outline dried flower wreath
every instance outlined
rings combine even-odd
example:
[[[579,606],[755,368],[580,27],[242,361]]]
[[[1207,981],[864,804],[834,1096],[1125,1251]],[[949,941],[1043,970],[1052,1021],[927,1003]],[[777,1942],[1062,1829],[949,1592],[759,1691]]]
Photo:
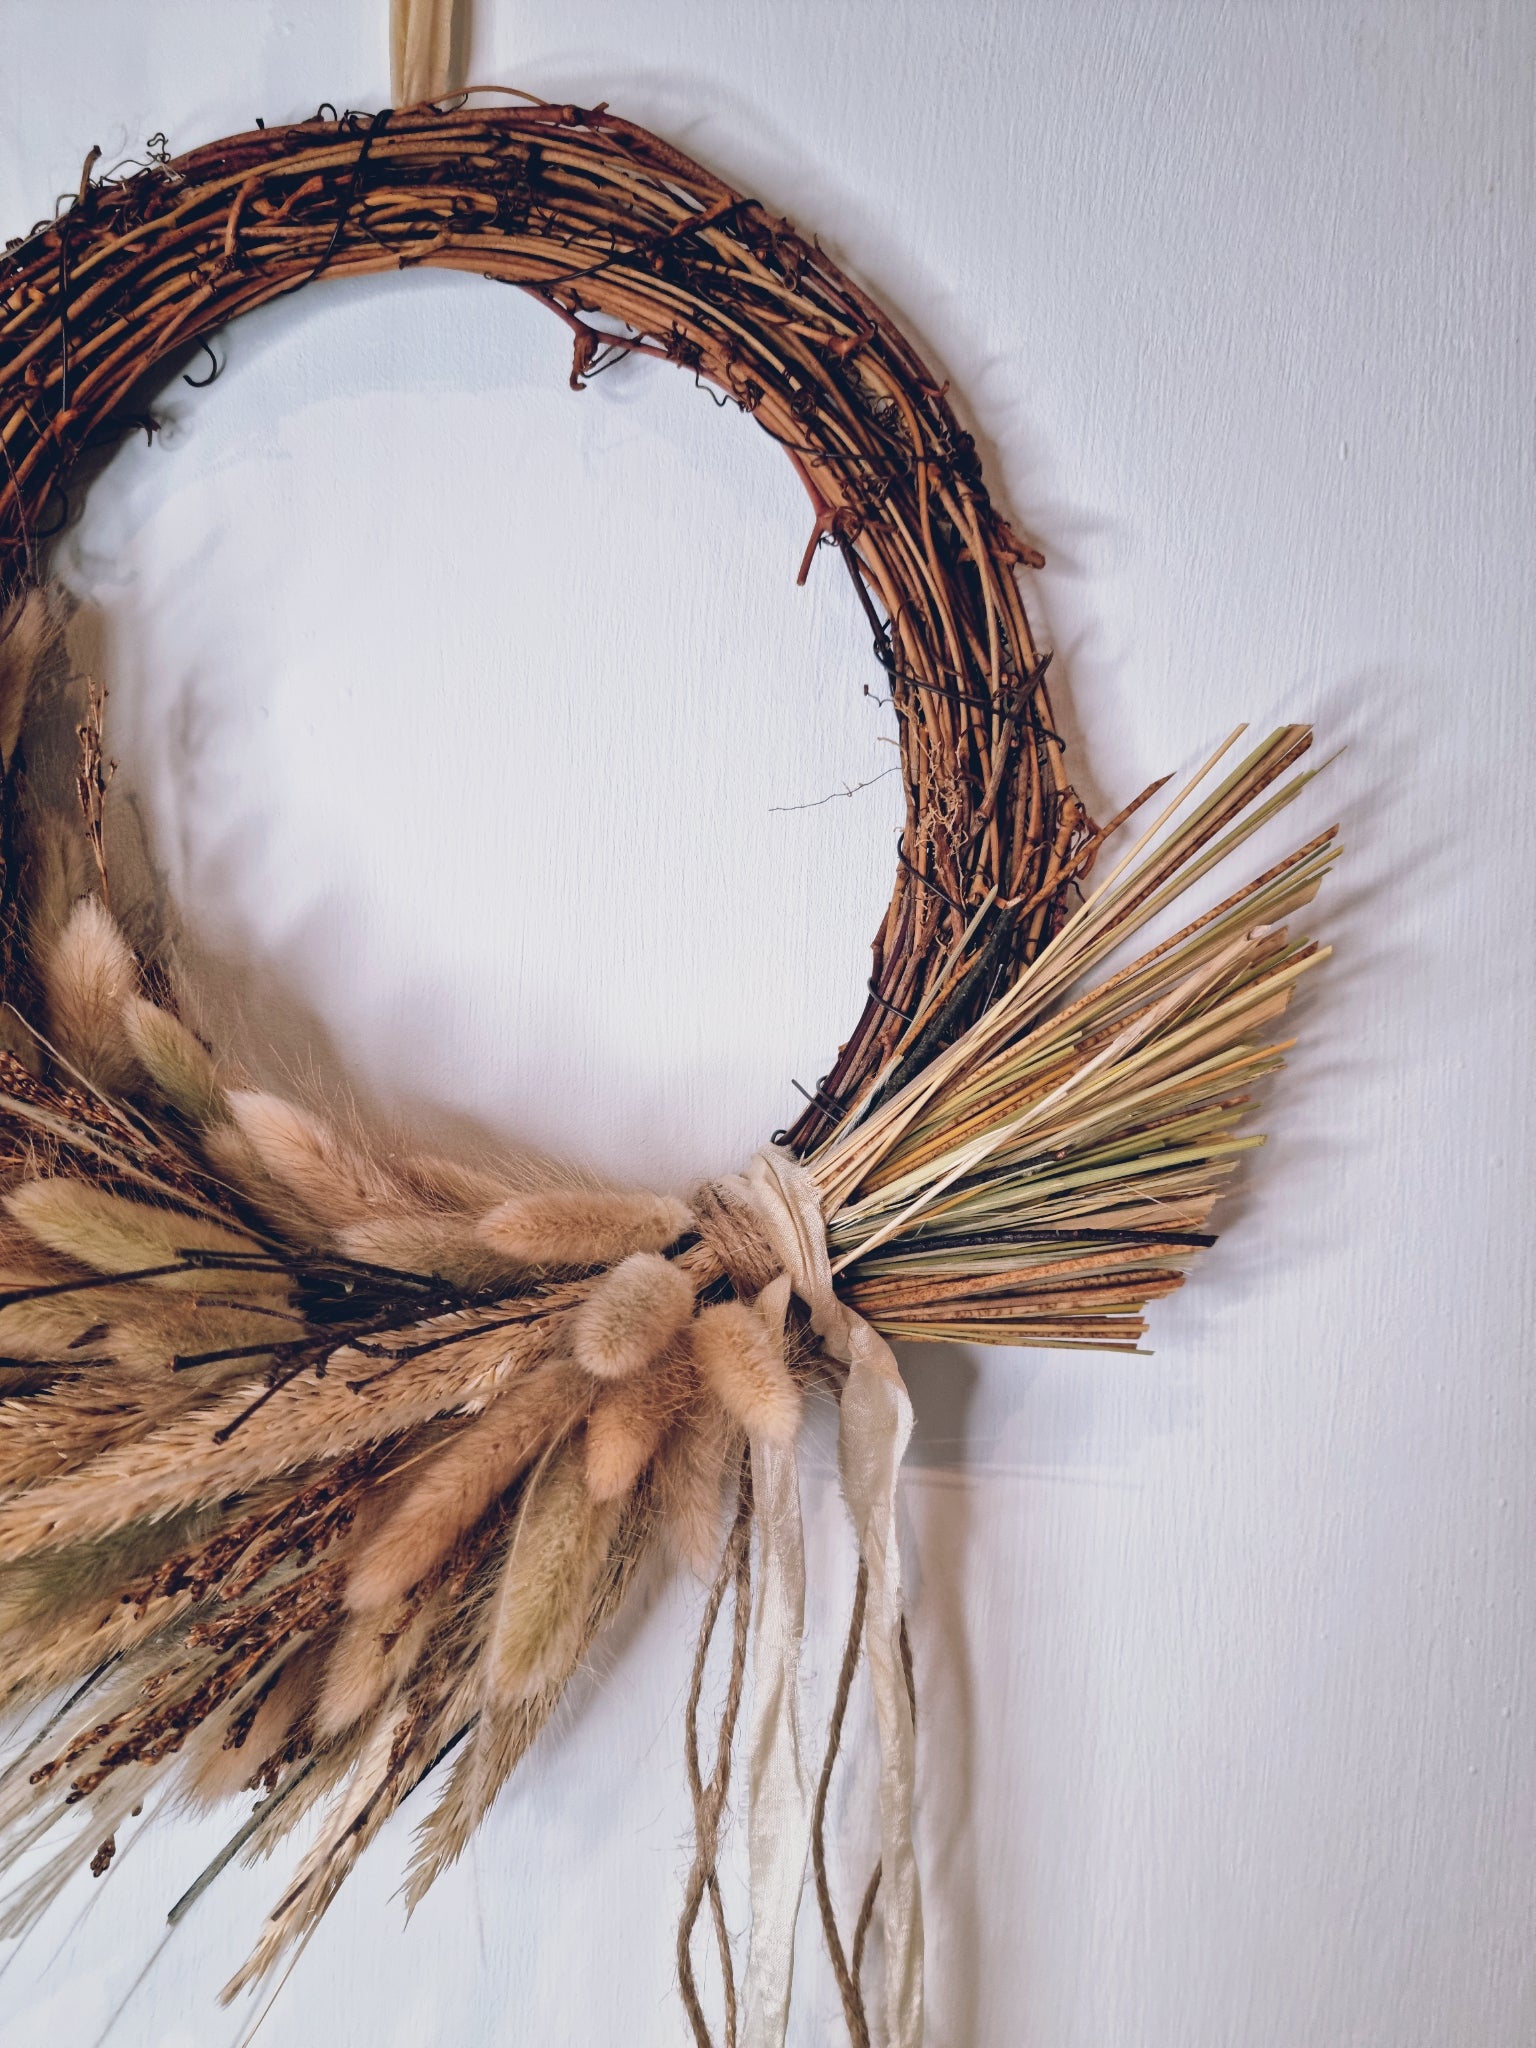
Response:
[[[1147,1301],[1176,1287],[1242,1150],[1249,1086],[1281,1062],[1268,1031],[1320,950],[1282,929],[1336,857],[1327,831],[1102,979],[1092,972],[1298,793],[1309,731],[1283,727],[1217,781],[1212,760],[1086,897],[1079,886],[1103,843],[1161,784],[1099,829],[1070,787],[1015,569],[1040,562],[989,501],[974,445],[915,352],[821,249],[650,134],[598,109],[460,102],[262,130],[97,181],[93,151],[74,202],[0,261],[0,766],[0,1142],[0,1639],[7,1705],[41,1711],[0,1778],[0,1842],[9,1861],[56,1829],[63,1843],[14,1890],[0,1930],[23,1932],[82,1861],[106,1869],[119,1831],[166,1782],[197,1799],[263,1795],[174,1919],[234,1855],[265,1856],[307,1815],[319,1828],[232,1990],[255,1982],[309,1933],[389,1814],[432,1779],[406,1890],[412,1904],[458,1855],[653,1547],[669,1545],[711,1582],[688,1705],[687,1757],[697,1825],[677,1962],[694,2036],[709,2042],[691,1948],[706,1903],[718,1942],[727,2040],[737,2039],[737,1992],[716,1864],[750,1637],[753,1654],[748,1841],[753,1913],[743,2024],[749,2040],[783,2040],[796,1909],[809,1856],[852,2040],[868,2042],[860,1966],[879,1911],[889,2039],[921,2037],[921,1915],[909,1837],[914,1715],[892,1496],[911,1415],[885,1337],[1134,1350]],[[84,455],[144,421],[135,394],[231,317],[320,279],[425,264],[475,272],[535,295],[571,328],[573,388],[623,356],[655,355],[753,415],[794,464],[814,508],[801,579],[828,546],[851,573],[898,720],[908,808],[892,902],[874,941],[868,1005],[793,1131],[689,1200],[586,1182],[524,1159],[495,1172],[374,1147],[301,1107],[244,1085],[183,1022],[154,940],[114,916],[107,880],[100,697],[82,712],[76,805],[54,801],[25,772],[31,722],[70,685],[57,655],[62,608],[41,559]],[[794,1697],[803,1583],[793,1446],[806,1390],[821,1384],[840,1401],[842,1474],[861,1549],[854,1614],[819,1784],[802,1767]],[[869,1655],[882,1753],[882,1860],[844,1944],[821,1844],[828,1786],[860,1650]],[[728,1601],[735,1617],[713,1766],[699,1760],[706,1657]]]

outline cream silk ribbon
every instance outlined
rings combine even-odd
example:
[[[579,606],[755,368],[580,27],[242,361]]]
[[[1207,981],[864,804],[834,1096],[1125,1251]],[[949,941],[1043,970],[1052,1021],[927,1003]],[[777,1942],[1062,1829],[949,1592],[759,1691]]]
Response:
[[[879,1734],[882,1873],[879,1900],[884,1934],[887,2037],[891,2048],[919,2048],[923,2031],[923,1945],[920,1891],[912,1841],[914,1730],[900,1643],[901,1588],[896,1519],[897,1474],[912,1428],[912,1408],[891,1349],[834,1291],[817,1185],[788,1152],[772,1147],[761,1150],[736,1186],[747,1196],[828,1354],[849,1367],[840,1410],[839,1463],[843,1490],[869,1576],[865,1632]],[[761,1559],[759,1595],[754,1618],[748,1834],[752,1924],[746,1981],[743,2048],[784,2048],[792,1980],[794,1933],[810,1842],[813,1791],[801,1756],[798,1703],[806,1570],[795,1452],[753,1443],[752,1462]],[[780,1318],[788,1298],[781,1278],[758,1298],[764,1310]]]
[[[456,0],[391,0],[390,19],[391,92],[394,105],[402,107],[446,96],[450,89]]]

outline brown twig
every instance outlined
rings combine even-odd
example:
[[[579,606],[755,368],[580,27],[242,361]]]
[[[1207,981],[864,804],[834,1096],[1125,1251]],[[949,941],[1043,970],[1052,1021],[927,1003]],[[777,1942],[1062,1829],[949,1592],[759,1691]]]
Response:
[[[116,771],[116,762],[104,759],[104,719],[108,690],[92,678],[87,680],[87,710],[83,719],[75,728],[80,749],[75,786],[98,874],[103,903],[110,909],[111,902],[104,842],[105,797]]]
[[[1037,649],[1014,579],[1018,563],[1038,561],[987,498],[974,445],[946,400],[943,381],[818,245],[657,138],[602,109],[469,102],[264,128],[94,184],[87,168],[76,203],[0,260],[0,600],[38,574],[34,544],[76,461],[148,373],[244,312],[320,279],[426,265],[470,271],[529,292],[574,331],[573,384],[626,354],[665,358],[753,417],[786,450],[810,497],[815,527],[803,571],[823,542],[838,550],[865,607],[898,722],[907,804],[906,853],[876,948],[867,1006],[789,1137],[804,1152],[825,1139],[926,998],[932,976],[981,904],[1028,896],[1037,907],[1027,919],[988,910],[1003,978],[1033,958],[1060,922],[1069,860],[1088,830],[1067,778]],[[99,862],[99,725],[82,772],[82,800]],[[944,1012],[943,1038],[961,1030],[985,995],[978,976]]]

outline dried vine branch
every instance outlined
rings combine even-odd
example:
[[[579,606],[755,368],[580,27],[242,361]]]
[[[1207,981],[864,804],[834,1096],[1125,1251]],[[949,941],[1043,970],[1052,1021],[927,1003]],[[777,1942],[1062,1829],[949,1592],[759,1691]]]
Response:
[[[644,354],[675,364],[743,409],[783,447],[810,497],[813,524],[799,578],[822,547],[834,549],[853,577],[899,722],[908,814],[893,898],[875,938],[867,1007],[791,1136],[799,1150],[816,1144],[896,1045],[957,944],[987,961],[942,1019],[951,1037],[1045,944],[1060,921],[1066,879],[1091,830],[1069,782],[1015,568],[1040,562],[988,498],[975,448],[932,374],[884,314],[810,240],[649,133],[599,109],[535,104],[350,114],[254,132],[101,182],[88,162],[76,202],[0,259],[0,598],[37,579],[42,536],[65,515],[71,470],[82,453],[142,415],[134,394],[152,371],[241,313],[321,279],[427,265],[476,273],[528,291],[571,328],[573,388],[623,354]]]

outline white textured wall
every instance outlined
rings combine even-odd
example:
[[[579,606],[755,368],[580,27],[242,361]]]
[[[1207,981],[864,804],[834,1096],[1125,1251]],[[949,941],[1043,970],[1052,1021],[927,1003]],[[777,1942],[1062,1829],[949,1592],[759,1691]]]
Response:
[[[928,1352],[909,1359],[920,1424],[909,1476],[934,2048],[1522,2048],[1536,2033],[1529,1218],[1536,344],[1536,13],[1528,5],[1184,0],[745,5],[745,0],[481,0],[473,71],[563,97],[607,98],[823,235],[952,375],[1006,503],[1052,558],[1039,590],[1080,782],[1103,809],[1243,719],[1310,717],[1345,754],[1307,818],[1343,817],[1351,855],[1319,918],[1339,957],[1298,1009],[1304,1043],[1268,1107],[1273,1135],[1192,1287],[1157,1313],[1149,1360]],[[509,294],[424,276],[291,300],[229,334],[216,388],[168,393],[162,444],[117,459],[60,561],[100,610],[116,750],[181,913],[210,1010],[256,1058],[352,1087],[373,1116],[530,1135],[669,1182],[731,1163],[784,1117],[853,1018],[892,855],[895,780],[809,810],[783,811],[889,765],[860,618],[825,557],[805,594],[791,587],[808,514],[772,449],[669,372],[637,364],[570,396],[563,331]],[[628,1621],[463,1868],[401,1933],[397,1827],[330,1916],[262,2031],[264,2048],[681,2043],[670,1935],[686,1831],[678,1733],[694,1597],[674,1588]],[[383,0],[5,0],[0,77],[0,225],[15,233],[75,185],[87,146],[126,153],[157,128],[183,148],[249,123],[384,99]],[[82,1883],[0,1979],[3,2048],[95,2042],[218,1826],[149,1839],[96,1896]],[[133,1994],[113,2043],[221,2048],[239,2028],[210,2002],[280,1874],[226,1879]],[[807,1490],[825,1686],[848,1586],[828,1445],[814,1444]],[[795,2047],[840,2038],[826,1971],[808,1944]],[[840,1828],[862,1876],[871,1790],[867,1760],[850,1771]]]

